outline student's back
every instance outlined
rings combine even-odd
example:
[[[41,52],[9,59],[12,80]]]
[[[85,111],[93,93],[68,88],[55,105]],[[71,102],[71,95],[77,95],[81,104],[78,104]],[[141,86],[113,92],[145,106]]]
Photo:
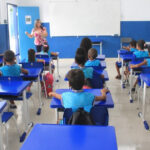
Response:
[[[73,112],[74,112],[79,108],[84,108],[85,111],[90,112],[90,110],[91,110],[94,99],[94,95],[90,94],[92,93],[85,92],[81,90],[82,91],[76,91],[66,92],[62,94],[62,102],[64,107],[67,108],[72,108]]]
[[[134,52],[135,57],[138,58],[142,58],[149,57],[149,55],[147,51],[138,51]]]
[[[91,66],[95,67],[93,66],[97,67],[100,66],[100,61],[95,59],[95,60],[90,61],[92,60],[88,60],[85,64],[85,66]]]

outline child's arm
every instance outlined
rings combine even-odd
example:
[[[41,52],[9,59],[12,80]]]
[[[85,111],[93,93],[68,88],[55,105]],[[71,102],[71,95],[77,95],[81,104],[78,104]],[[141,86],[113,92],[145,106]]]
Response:
[[[61,95],[54,92],[50,92],[48,95],[51,97],[54,97],[60,100],[62,99],[62,96]]]
[[[142,63],[134,65],[130,65],[130,67],[131,69],[138,68],[142,66],[147,64],[147,61],[145,59]]]
[[[51,52],[51,55],[57,56],[59,55],[55,52]]]
[[[28,70],[21,68],[21,72],[24,74],[28,74]]]
[[[104,79],[104,75],[102,73],[100,76],[101,79]]]
[[[109,90],[104,88],[104,89],[101,90],[102,95],[101,96],[97,96],[95,97],[95,101],[101,101],[106,99],[106,94]]]
[[[127,47],[123,46],[122,48],[126,50],[130,51],[130,47]]]
[[[43,59],[37,59],[37,62],[41,62],[45,64],[45,60]]]

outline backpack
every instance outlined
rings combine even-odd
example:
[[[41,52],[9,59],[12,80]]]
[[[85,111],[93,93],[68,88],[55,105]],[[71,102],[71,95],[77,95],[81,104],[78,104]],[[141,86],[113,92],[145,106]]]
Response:
[[[75,111],[69,119],[67,123],[67,124],[72,125],[95,125],[95,124],[91,116],[88,112],[84,111],[84,109],[83,108],[79,108],[76,112]]]
[[[53,80],[53,75],[48,72],[45,76],[44,74],[44,80],[46,87],[46,91],[47,95],[51,92],[53,91],[53,84],[54,78]]]

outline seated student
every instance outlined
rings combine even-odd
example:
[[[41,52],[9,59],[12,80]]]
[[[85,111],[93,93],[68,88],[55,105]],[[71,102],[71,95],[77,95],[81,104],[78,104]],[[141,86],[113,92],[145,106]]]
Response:
[[[128,50],[128,51],[135,52],[139,50],[136,49],[136,41],[135,40],[133,40],[130,43],[129,47],[123,47],[124,49]],[[120,63],[116,62],[115,66],[118,74],[119,74],[115,77],[116,79],[121,79],[121,73],[120,73],[120,68],[118,64]],[[126,67],[126,71],[128,66]],[[127,65],[128,65],[128,64]]]
[[[86,60],[88,60],[88,52],[91,47],[92,49],[92,43],[90,39],[88,38],[83,38],[80,44],[80,48],[83,48],[85,50]]]
[[[150,67],[150,58],[146,58],[145,60],[144,58],[144,61],[138,64],[134,65],[130,65],[130,68],[133,69],[138,68],[144,65],[148,65],[146,66]],[[138,79],[140,78],[138,78],[135,83],[132,89],[132,91],[135,91],[136,86],[138,82]],[[149,57],[150,55],[150,47],[149,45],[148,49]]]
[[[89,60],[85,63],[85,66],[100,66],[100,60],[96,60],[97,54],[97,50],[93,48],[91,48],[88,52],[88,56]]]
[[[45,42],[43,46],[43,51],[40,52],[40,54],[48,54],[50,56],[48,57],[53,56],[58,56],[58,53],[56,52],[50,52],[49,50],[49,46],[47,42]]]
[[[78,66],[77,69],[81,69],[83,71],[86,81],[85,79],[85,84],[84,88],[91,88],[91,85],[89,79],[92,79],[93,77],[94,72],[96,75],[96,73],[92,67],[86,67],[84,66],[86,61],[86,57],[85,52],[83,48],[78,48],[76,52],[75,61]],[[102,75],[97,74],[97,76],[99,76],[102,80],[98,82],[101,82],[102,84],[104,77],[104,75],[100,74]]]
[[[5,65],[5,66],[0,67],[0,76],[6,76],[13,77],[20,76],[21,73],[28,74],[28,71],[22,68],[18,65],[15,63],[15,55],[13,51],[9,50],[7,50],[4,54],[4,59],[3,57]],[[11,105],[10,103],[10,108],[14,109],[18,108],[17,107],[14,102],[15,101],[10,101]]]
[[[58,94],[54,92],[49,93],[50,98],[51,96],[56,98],[60,100],[61,100],[62,104],[63,105],[65,109],[70,108],[71,108],[73,112],[77,111],[78,108],[84,108],[85,111],[90,112],[91,109],[93,105],[94,101],[102,101],[106,99],[106,93],[109,91],[106,89],[102,89],[101,91],[102,95],[100,96],[94,96],[93,94],[86,92],[82,89],[84,84],[85,78],[83,72],[79,69],[73,69],[70,71],[69,72],[67,77],[69,81],[69,86],[72,90],[73,91],[63,93],[62,95]]]

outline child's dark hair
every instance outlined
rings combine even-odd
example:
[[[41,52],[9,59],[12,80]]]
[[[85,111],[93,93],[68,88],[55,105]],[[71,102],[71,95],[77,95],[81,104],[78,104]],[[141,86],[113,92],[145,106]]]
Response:
[[[5,50],[4,56],[4,60],[5,62],[9,62],[10,63],[14,61],[15,57],[15,55],[13,51],[9,50],[7,50],[6,52]]]
[[[137,48],[136,47],[137,42],[134,40],[133,39],[130,43],[130,44],[133,48]]]
[[[35,51],[34,49],[29,49],[28,52],[28,62],[35,62],[36,58]]]
[[[72,89],[77,90],[81,90],[84,84],[85,80],[83,71],[79,69],[73,69],[71,70],[70,70],[67,76],[67,77],[69,81],[69,83]]]
[[[92,59],[96,59],[96,58],[98,54],[97,55],[97,50],[95,48],[91,48],[88,52],[88,57],[89,55]]]
[[[142,50],[144,49],[145,41],[143,40],[139,40],[137,43],[138,47]]]
[[[43,51],[46,53],[48,53],[49,49],[49,47],[48,43],[44,43],[43,47]]]
[[[83,48],[78,48],[76,52],[75,61],[78,65],[84,65],[86,61],[86,57],[85,52]]]
[[[87,58],[85,59],[88,59],[88,52],[91,47],[92,49],[92,43],[90,39],[88,38],[83,38],[80,45],[80,48],[84,48],[85,50],[86,56]]]
[[[150,44],[148,47],[148,53],[150,53]]]

